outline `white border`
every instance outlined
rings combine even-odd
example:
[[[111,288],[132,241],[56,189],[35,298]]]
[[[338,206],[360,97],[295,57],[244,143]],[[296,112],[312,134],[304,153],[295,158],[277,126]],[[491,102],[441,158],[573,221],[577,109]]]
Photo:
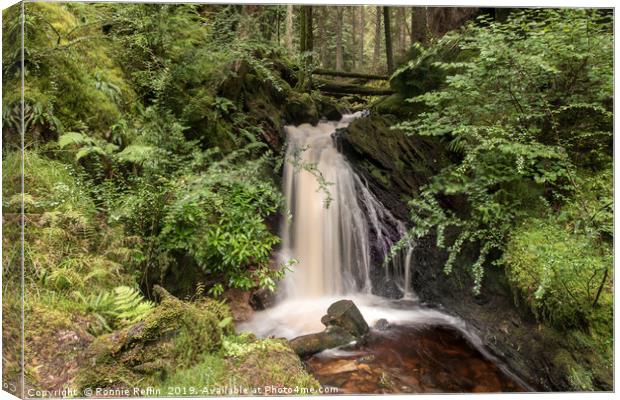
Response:
[[[382,4],[407,6],[420,5],[430,6],[491,7],[584,7],[615,8],[615,1],[605,0],[549,0],[516,2],[512,0],[478,1],[472,0],[453,0],[449,1],[435,0],[389,0],[383,1],[369,0],[365,1],[353,0],[323,0],[319,1],[305,0],[293,0],[280,2],[265,0],[240,1],[187,0],[181,2],[192,3],[205,3],[220,4],[224,3],[273,4],[298,4],[339,5]],[[615,398],[614,393],[553,392],[549,393],[490,394],[461,394],[441,395],[424,394],[402,395],[378,395],[396,400],[429,399],[439,400],[444,399],[523,399],[535,399],[539,398],[547,400],[582,400]],[[617,89],[620,82],[617,72],[618,59],[617,40],[614,47],[614,133],[616,128],[617,117],[615,104],[618,93]],[[133,1],[127,0],[101,0],[98,2],[157,3],[171,3],[174,1],[156,0]],[[620,168],[619,163],[614,162],[614,188],[620,187]],[[355,395],[353,396],[320,396],[321,399],[327,398],[332,399],[342,398],[351,399],[361,399],[367,396]],[[0,0],[0,8],[4,9],[16,3],[16,0]],[[0,386],[0,399],[15,399],[18,398],[2,390]],[[614,251],[617,234],[616,216],[614,212]],[[620,261],[614,256],[614,271],[619,271]],[[618,378],[618,369],[614,364],[614,388]],[[618,346],[614,344],[614,360],[618,361]],[[618,149],[614,144],[614,161],[620,156]],[[616,38],[619,32],[618,24],[614,24],[614,34]],[[616,317],[614,327],[614,333],[618,332],[618,321]],[[616,285],[614,296],[614,311],[618,290]],[[244,399],[264,399],[267,397],[244,397]],[[617,203],[616,193],[614,189],[614,207]],[[76,0],[56,1],[59,2],[76,2]],[[0,260],[3,253],[0,245]],[[0,203],[3,195],[0,190]],[[0,319],[3,312],[0,307]],[[2,348],[2,344],[0,339],[0,353]],[[170,396],[163,399],[175,399]],[[0,80],[0,93],[2,85]],[[0,44],[2,38],[0,32]],[[2,168],[0,163],[0,174]],[[2,229],[0,225],[0,234]]]

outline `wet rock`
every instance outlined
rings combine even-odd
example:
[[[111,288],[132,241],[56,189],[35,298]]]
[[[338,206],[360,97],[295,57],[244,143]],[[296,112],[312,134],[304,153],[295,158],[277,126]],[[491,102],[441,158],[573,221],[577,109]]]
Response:
[[[275,302],[275,293],[267,289],[260,289],[255,291],[252,295],[250,299],[250,304],[254,310],[263,310],[272,306]]]
[[[290,345],[297,354],[302,357],[311,355],[322,351],[328,349],[345,345],[355,341],[355,337],[345,330],[337,326],[330,326],[325,331],[301,336],[290,341]]]
[[[388,321],[385,319],[378,319],[374,325],[374,328],[378,330],[383,331],[387,330],[389,327],[390,326]]]
[[[369,327],[356,305],[350,300],[341,300],[332,304],[328,309],[326,315],[322,317],[321,322],[327,327],[336,326],[340,327],[355,337],[359,338],[365,336],[369,331]]]
[[[340,108],[337,103],[326,97],[321,97],[317,103],[317,110],[320,117],[326,119],[330,121],[337,121],[341,119],[344,111]]]
[[[369,332],[369,328],[361,313],[355,304],[350,300],[341,300],[332,304],[328,309],[326,315],[321,318],[321,321],[327,328],[322,332],[305,335],[296,338],[290,341],[290,344],[297,354],[303,357],[317,353],[324,350],[341,346],[351,343],[362,338]]]
[[[348,372],[358,371],[359,367],[355,360],[345,359],[343,360],[339,360],[335,362],[327,364],[325,367],[318,370],[317,373],[323,375],[333,375]]]
[[[246,321],[252,317],[254,310],[250,304],[251,300],[250,297],[251,293],[249,291],[245,291],[238,289],[229,289],[223,293],[224,298],[229,306],[234,320],[236,322],[241,322]]]

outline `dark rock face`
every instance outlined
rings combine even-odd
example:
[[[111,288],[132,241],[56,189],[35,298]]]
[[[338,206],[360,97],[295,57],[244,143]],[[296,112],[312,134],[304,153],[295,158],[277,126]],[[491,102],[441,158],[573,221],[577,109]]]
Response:
[[[284,113],[283,115],[285,120],[290,124],[297,125],[304,123],[309,123],[315,126],[319,120],[319,114],[316,106],[310,95],[306,93],[295,95],[289,98],[283,109]]]
[[[438,141],[432,138],[426,138],[414,136],[407,136],[403,131],[391,129],[398,121],[396,117],[389,115],[371,115],[370,117],[357,119],[350,124],[347,128],[337,131],[334,136],[339,148],[351,162],[357,173],[365,178],[371,190],[396,217],[404,221],[408,220],[409,211],[406,205],[406,199],[420,192],[419,188],[428,182],[428,178],[436,173],[447,164],[447,158]]]
[[[295,338],[290,341],[290,345],[296,353],[302,357],[307,356],[332,348],[339,347],[364,338],[369,331],[369,327],[355,304],[350,300],[341,300],[332,304],[328,309],[326,315],[321,318],[321,321],[327,328],[322,332],[305,335]]]

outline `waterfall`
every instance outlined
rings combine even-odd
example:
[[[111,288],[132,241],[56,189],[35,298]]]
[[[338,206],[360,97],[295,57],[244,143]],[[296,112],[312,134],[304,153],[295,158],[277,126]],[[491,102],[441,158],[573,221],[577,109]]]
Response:
[[[282,222],[282,247],[279,260],[283,263],[293,258],[299,261],[286,276],[281,293],[285,299],[305,299],[356,293],[370,294],[373,288],[371,280],[371,268],[380,268],[392,245],[406,233],[405,226],[399,221],[377,200],[361,177],[357,175],[345,158],[336,148],[332,134],[339,128],[345,127],[361,113],[344,116],[341,121],[321,122],[315,126],[308,124],[285,127],[288,143],[283,178],[283,189],[291,215],[285,216]],[[410,274],[412,247],[408,246],[402,253],[395,255],[386,269],[386,278],[394,279],[406,298],[411,296]]]

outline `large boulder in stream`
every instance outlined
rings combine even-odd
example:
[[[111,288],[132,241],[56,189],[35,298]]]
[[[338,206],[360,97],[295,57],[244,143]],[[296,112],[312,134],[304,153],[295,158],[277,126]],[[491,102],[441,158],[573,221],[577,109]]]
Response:
[[[342,328],[353,336],[358,338],[366,335],[369,331],[369,327],[356,305],[350,300],[341,300],[332,304],[328,309],[326,315],[322,317],[321,322],[328,328],[334,326]]]
[[[356,305],[350,300],[341,300],[332,304],[328,309],[326,315],[321,318],[321,322],[327,327],[324,331],[316,333],[301,336],[291,340],[290,345],[297,354],[302,357],[308,356],[322,351],[328,349],[342,346],[361,339],[369,332],[369,327]]]

